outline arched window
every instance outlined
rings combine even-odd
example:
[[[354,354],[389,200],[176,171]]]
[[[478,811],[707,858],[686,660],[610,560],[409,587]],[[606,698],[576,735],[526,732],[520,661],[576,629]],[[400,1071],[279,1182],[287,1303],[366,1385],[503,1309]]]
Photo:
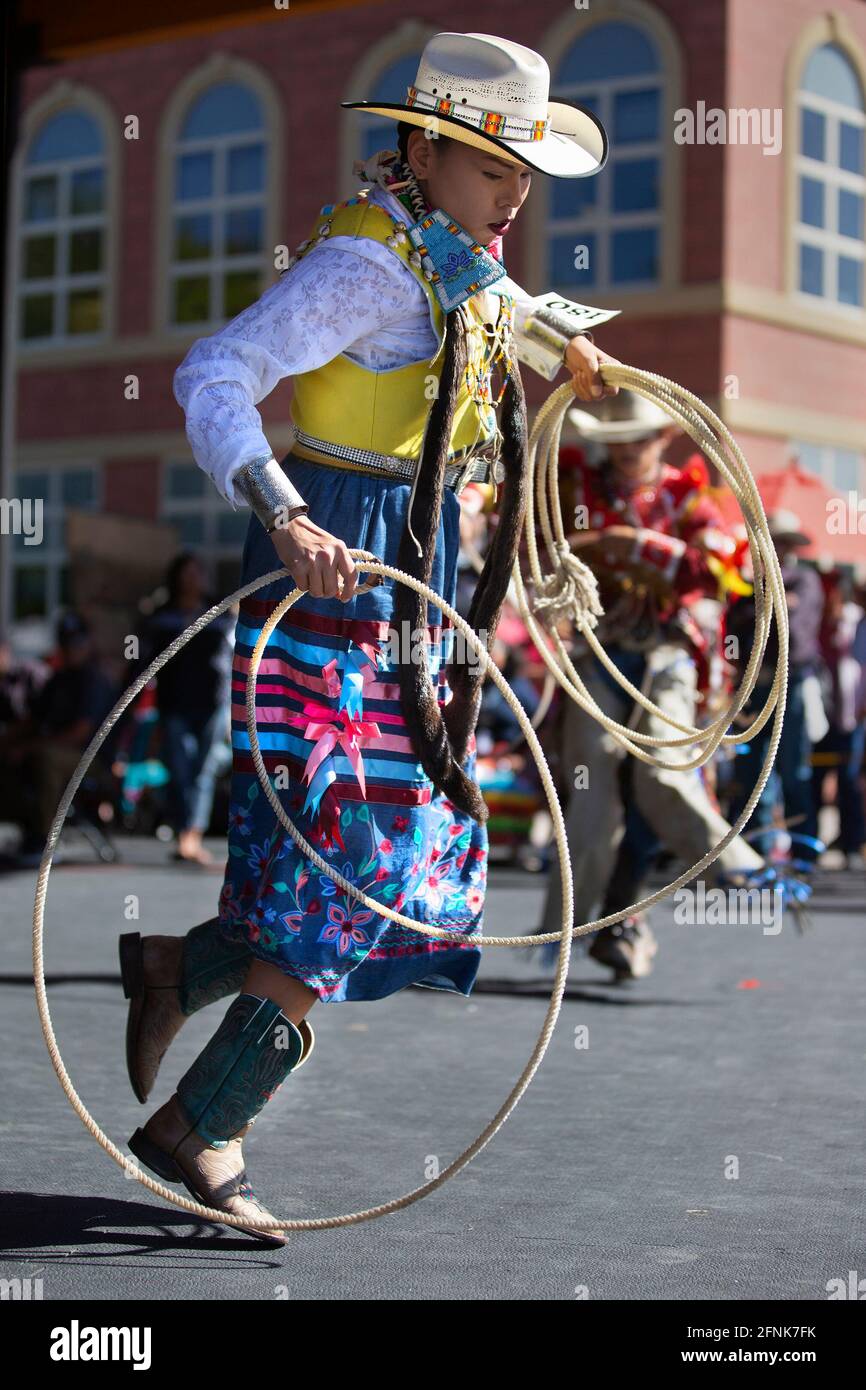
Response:
[[[393,101],[405,103],[408,87],[414,83],[427,34],[416,22],[410,21],[384,42],[365,54],[346,89],[346,100],[361,98],[372,101]],[[397,149],[397,120],[357,111],[344,111],[342,127],[340,165],[346,196],[355,191],[357,182],[351,175],[352,164],[383,148]]]
[[[381,71],[368,100],[405,102],[409,86],[414,84],[421,55],[420,51],[405,55]],[[375,118],[371,116],[355,116],[358,126],[363,126],[359,138],[360,146],[357,158],[364,158],[380,149],[397,147],[397,121],[386,118]]]
[[[104,332],[107,246],[105,144],[99,123],[86,111],[68,109],[51,116],[32,138],[23,163],[17,306],[18,337],[21,342],[57,345],[73,339],[78,342],[99,337]]]
[[[550,194],[547,280],[559,289],[598,293],[618,289],[646,289],[655,287],[661,278],[662,188],[664,150],[661,141],[663,84],[662,64],[654,40],[634,24],[612,21],[596,25],[570,46],[552,73],[551,96],[587,107],[601,120],[610,138],[610,154],[602,173],[583,179],[553,179]]]
[[[862,310],[864,303],[866,172],[864,165],[864,134],[866,127],[863,91],[852,64],[838,46],[827,42],[813,51],[805,67],[798,96],[799,116],[799,153],[797,159],[797,194],[795,234],[797,246],[797,288],[801,293]]]
[[[267,188],[267,147],[263,109],[257,94],[240,82],[228,81],[214,84],[196,98],[187,111],[176,140],[172,185],[171,240],[169,255],[170,323],[185,326],[216,326],[238,314],[261,295],[266,272],[273,270],[265,254],[265,223]]]

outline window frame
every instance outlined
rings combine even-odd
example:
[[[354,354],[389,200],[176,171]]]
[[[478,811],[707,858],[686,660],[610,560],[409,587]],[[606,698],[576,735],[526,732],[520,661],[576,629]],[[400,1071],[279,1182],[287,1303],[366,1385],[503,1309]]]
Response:
[[[815,177],[826,187],[827,163],[815,161],[801,153],[801,112],[804,105],[818,110],[823,99],[817,94],[804,91],[803,84],[807,67],[816,50],[829,44],[837,49],[852,71],[866,106],[866,56],[858,39],[842,16],[832,12],[803,24],[794,41],[786,60],[784,78],[784,101],[785,119],[797,125],[796,139],[786,143],[785,183],[783,217],[779,233],[783,264],[781,292],[789,308],[783,311],[787,322],[792,315],[798,324],[807,316],[826,334],[859,343],[866,328],[866,308],[847,304],[825,295],[810,294],[800,289],[800,244],[819,245],[809,234],[822,231],[800,222],[800,176]],[[856,109],[836,102],[837,114],[844,112],[846,121]],[[852,239],[845,238],[844,253],[848,252]],[[866,295],[866,270],[864,266],[864,299]],[[866,236],[866,216],[864,212],[864,240]]]
[[[577,41],[590,35],[594,27],[613,22],[625,22],[636,28],[654,46],[658,59],[658,71],[643,75],[633,84],[636,89],[654,82],[660,92],[661,163],[659,216],[663,227],[658,246],[658,273],[655,281],[623,281],[607,287],[587,286],[585,293],[597,303],[609,302],[638,313],[655,312],[661,294],[669,307],[673,296],[683,294],[682,277],[683,180],[685,169],[684,148],[666,140],[663,132],[674,129],[676,112],[683,107],[686,94],[682,40],[666,15],[645,0],[629,0],[628,12],[624,14],[621,0],[594,0],[590,14],[565,9],[543,34],[537,45],[551,70],[551,99],[565,98],[581,84],[560,85],[556,75]],[[548,180],[542,178],[537,194],[531,193],[526,206],[526,263],[530,268],[523,282],[529,293],[553,290],[569,298],[585,292],[575,282],[561,283],[552,278],[551,239],[560,230],[551,217],[552,195]],[[634,80],[630,77],[603,80],[623,87]],[[636,219],[634,214],[626,213],[619,216]],[[580,231],[592,231],[588,224]]]
[[[663,244],[665,228],[664,199],[667,154],[661,134],[653,141],[635,141],[624,147],[627,152],[615,155],[611,136],[611,153],[601,175],[594,176],[599,194],[597,206],[568,218],[554,218],[552,193],[548,192],[546,253],[546,279],[554,284],[552,245],[554,239],[573,232],[576,237],[593,235],[596,240],[596,253],[604,273],[594,283],[585,285],[585,294],[606,296],[656,291],[662,283]],[[606,131],[612,132],[615,97],[625,92],[645,90],[650,86],[658,92],[661,133],[665,106],[664,65],[658,72],[625,78],[609,78],[590,83],[576,83],[557,87],[557,96],[583,105],[585,97],[598,95],[597,115]],[[612,206],[614,163],[624,163],[654,157],[659,165],[659,200],[655,211],[614,212]],[[614,231],[636,229],[656,230],[659,273],[655,279],[617,281],[610,278]],[[566,292],[579,295],[584,293],[584,286],[574,281],[556,281],[556,286]],[[600,178],[609,175],[610,196],[602,207]]]
[[[241,515],[247,525],[251,514],[247,507],[239,507],[236,512],[217,490],[209,476],[193,461],[181,454],[172,452],[162,459],[160,469],[158,513],[157,521],[174,526],[185,514],[202,518],[202,540],[198,542],[187,542],[181,538],[179,544],[181,549],[195,551],[202,563],[210,584],[216,584],[218,573],[217,568],[220,563],[237,562],[239,583],[244,545],[244,538],[236,544],[220,541],[218,533],[220,517]],[[182,468],[192,476],[200,475],[204,485],[201,493],[185,497],[173,497],[170,491],[170,477],[172,468]]]
[[[804,305],[820,303],[832,310],[860,316],[866,311],[866,163],[860,175],[844,169],[839,164],[841,123],[861,127],[866,153],[866,109],[860,111],[798,86],[796,107],[797,129],[797,149],[795,159],[795,199],[793,224],[795,280],[794,293],[798,301]],[[828,282],[838,285],[839,256],[861,262],[861,302],[855,306],[828,292]],[[838,232],[838,195],[841,190],[851,191],[860,197],[863,208],[863,224],[860,241]],[[807,109],[823,116],[825,121],[825,160],[817,160],[803,153],[801,134],[803,113]],[[820,184],[824,191],[824,227],[819,227],[801,221],[801,181],[804,177]],[[801,288],[800,255],[802,246],[812,246],[822,252],[822,293],[813,294]],[[808,57],[818,49],[826,45],[817,44]],[[859,76],[852,67],[855,80]],[[838,52],[848,61],[843,51]]]
[[[854,455],[859,458],[859,479],[852,489],[862,496],[866,490],[866,449],[847,448],[843,446],[827,444],[813,440],[789,438],[787,442],[789,456],[795,457],[798,466],[802,471],[818,478],[835,493],[842,495],[851,490],[848,484],[841,484],[836,481],[835,466],[839,454]],[[817,452],[819,464],[817,469],[803,460],[802,453],[804,449]]]
[[[114,151],[111,133],[98,97],[62,82],[56,91],[27,111],[14,182],[14,235],[12,239],[12,323],[10,332],[15,354],[21,358],[105,343],[112,337],[115,237],[112,229],[115,224]],[[68,248],[70,232],[97,228],[101,235],[101,269],[76,276],[58,268],[52,276],[24,281],[25,240],[39,233],[40,227],[56,236],[59,266],[68,264],[61,253]],[[43,222],[25,222],[27,186],[34,178],[56,176],[61,193],[58,203],[68,209],[72,174],[76,171],[97,167],[102,170],[103,192],[101,212],[75,215],[68,211]],[[88,117],[96,126],[103,146],[99,154],[30,164],[27,158],[34,143],[53,120],[75,113]],[[95,288],[101,293],[101,328],[87,333],[68,333],[66,327],[70,290]],[[50,336],[24,337],[22,319],[25,298],[44,292],[52,295],[54,330]]]
[[[342,100],[371,100],[385,71],[403,59],[416,55],[419,59],[426,43],[439,31],[437,27],[415,19],[405,21],[384,39],[369,46],[349,77]],[[387,120],[392,132],[386,143],[387,148],[397,148],[397,128],[399,113],[393,122],[387,118],[365,115],[362,111],[340,108],[342,118],[340,128],[340,164],[342,193],[340,200],[355,195],[360,184],[352,172],[353,163],[363,158],[364,133],[374,127],[374,121]]]
[[[174,272],[181,266],[186,274],[197,262],[174,260],[174,221],[177,210],[190,207],[175,200],[175,171],[182,127],[194,103],[212,87],[227,82],[246,86],[259,102],[263,123],[258,135],[265,148],[264,184],[259,196],[263,223],[263,246],[261,254],[228,257],[219,274],[254,263],[261,268],[260,287],[252,303],[276,280],[278,252],[293,245],[286,224],[287,171],[285,165],[285,133],[287,118],[284,96],[263,70],[246,59],[215,52],[174,86],[163,110],[159,131],[160,154],[156,170],[157,192],[156,196],[155,257],[152,298],[154,331],[177,349],[224,327],[234,316],[182,323],[174,321]],[[216,141],[237,140],[239,144],[252,143],[254,131],[207,138],[203,143],[210,147]],[[253,200],[250,194],[230,195],[241,206],[249,206]]]
[[[80,461],[66,460],[60,463],[29,461],[15,465],[12,479],[13,495],[23,498],[31,495],[24,490],[27,474],[44,474],[48,477],[51,496],[43,499],[43,542],[37,547],[18,546],[14,541],[9,547],[9,622],[14,626],[35,621],[51,622],[64,603],[60,596],[60,572],[69,562],[64,523],[67,508],[71,508],[101,513],[104,507],[105,472],[101,461],[94,462],[88,457]],[[46,591],[46,611],[42,614],[19,615],[16,608],[17,572],[35,562],[48,568]],[[93,477],[93,502],[87,505],[66,503],[62,501],[62,479],[66,474],[87,472]],[[44,536],[52,519],[60,522],[60,544],[55,546],[46,543]]]
[[[268,163],[270,158],[266,116],[257,92],[248,88],[261,109],[262,123],[260,131],[236,131],[187,139],[177,132],[172,153],[172,197],[169,209],[169,252],[166,311],[170,328],[184,332],[194,331],[206,333],[222,326],[243,311],[225,312],[225,277],[233,271],[258,271],[261,277],[256,299],[264,292],[269,269],[267,240]],[[205,197],[181,200],[176,197],[176,174],[182,156],[204,152],[210,154],[213,161],[214,192]],[[182,217],[205,213],[212,219],[212,253],[204,258],[180,260],[175,257],[175,226]],[[264,152],[261,188],[256,191],[234,194],[227,192],[227,174],[232,149],[260,144]],[[262,245],[259,251],[230,255],[226,252],[224,231],[227,215],[234,209],[245,210],[254,207],[261,217]],[[205,276],[209,283],[210,316],[206,319],[181,322],[175,318],[175,286],[179,279]],[[196,95],[187,111],[207,93],[206,87]],[[220,313],[213,312],[218,299]]]

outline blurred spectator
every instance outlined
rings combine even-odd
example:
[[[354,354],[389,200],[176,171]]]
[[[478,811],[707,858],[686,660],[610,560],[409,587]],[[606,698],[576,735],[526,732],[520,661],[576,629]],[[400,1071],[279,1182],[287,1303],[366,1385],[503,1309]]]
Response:
[[[827,674],[825,705],[829,724],[828,733],[813,749],[813,794],[816,811],[821,809],[825,779],[828,773],[835,772],[836,786],[835,802],[839,812],[839,836],[833,847],[839,849],[849,867],[862,867],[866,827],[860,777],[866,740],[866,729],[858,702],[863,669],[853,650],[857,629],[864,617],[864,609],[846,597],[840,576],[836,575],[828,588],[820,631],[820,647]]]
[[[0,742],[0,818],[18,824],[24,833],[19,853],[23,863],[39,862],[61,797],[80,760],[82,753],[115,701],[115,688],[99,667],[92,630],[82,615],[70,610],[57,623],[58,664],[55,671],[31,699],[29,715],[6,729]]]
[[[855,697],[855,712],[858,725],[866,725],[866,586],[860,581],[855,591],[855,597],[864,615],[860,620],[856,628],[851,650],[852,657],[858,662],[860,677]],[[861,810],[863,806],[863,784],[860,780]],[[866,771],[866,766],[861,761],[861,773]],[[861,852],[866,859],[866,846]]]
[[[487,680],[482,688],[482,698],[476,730],[478,754],[495,753],[521,738],[522,731],[518,720],[511,707],[492,680]],[[509,646],[497,632],[491,652],[493,661],[511,687],[519,702],[531,719],[538,704],[539,693],[524,671],[524,654],[520,648]],[[504,610],[499,629],[513,621]]]
[[[539,853],[536,819],[544,801],[538,770],[525,742],[520,724],[510,705],[491,679],[482,686],[482,699],[476,731],[478,756],[477,778],[489,811],[487,830],[491,859],[518,859],[527,867],[542,868],[547,854]],[[506,603],[490,653],[529,718],[533,717],[539,702],[539,691],[526,672],[534,650],[522,621]],[[542,846],[548,837],[542,824]]]
[[[221,767],[230,760],[230,695],[233,629],[236,616],[228,609],[182,647],[156,675],[158,710],[163,739],[162,758],[169,772],[169,813],[178,839],[174,858],[206,865],[214,861],[201,842],[211,819],[216,776]],[[138,673],[212,605],[201,563],[194,552],[182,552],[173,559],[164,580],[168,595],[143,626]]]
[[[821,581],[815,570],[799,561],[797,551],[811,542],[794,513],[780,510],[768,516],[769,529],[778,554],[788,609],[790,638],[787,700],[775,764],[751,818],[751,826],[769,829],[774,823],[774,807],[781,801],[786,821],[795,832],[814,838],[817,834],[817,809],[813,798],[811,757],[812,743],[826,731],[826,718],[821,729],[820,689],[817,678],[821,663],[819,636],[824,601]],[[774,715],[746,745],[737,760],[736,785],[729,811],[732,821],[740,815],[757,781],[770,743],[774,722]],[[771,628],[763,662],[753,693],[737,720],[742,726],[751,723],[766,702],[773,680],[778,653],[778,637],[775,621]],[[738,638],[737,660],[742,673],[745,669],[753,647],[755,610],[754,599],[743,599],[733,607],[729,620],[729,631]],[[756,846],[767,854],[772,844],[769,835],[755,838]],[[813,860],[817,852],[804,845],[801,857]]]
[[[35,659],[16,656],[7,638],[1,638],[0,643],[0,732],[28,717],[33,699],[51,675],[51,667],[45,662]]]
[[[855,696],[855,711],[858,722],[866,721],[866,583],[855,574],[854,600],[863,611],[864,617],[858,622],[852,643],[851,654],[858,663],[860,670],[860,678]]]
[[[494,488],[491,484],[469,483],[458,495],[460,506],[459,528],[460,544],[457,563],[457,575],[455,609],[463,618],[467,617],[477,583],[481,565],[488,546],[490,528],[489,513],[494,500]]]

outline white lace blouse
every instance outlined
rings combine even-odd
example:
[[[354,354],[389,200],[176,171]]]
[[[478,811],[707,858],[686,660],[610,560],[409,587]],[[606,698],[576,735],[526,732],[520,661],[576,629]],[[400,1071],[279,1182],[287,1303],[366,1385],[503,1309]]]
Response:
[[[246,503],[233,489],[232,477],[246,461],[271,452],[256,405],[285,377],[316,369],[340,354],[370,370],[388,370],[432,357],[439,345],[432,325],[428,297],[414,274],[387,247],[371,239],[334,235],[310,250],[260,298],[214,334],[195,340],[173,377],[174,396],[185,413],[187,435],[195,460],[234,509]],[[531,297],[506,275],[489,287],[491,292],[505,292],[515,297],[515,307],[531,303]],[[374,184],[368,197],[404,219],[407,213],[396,197]],[[514,351],[523,360],[520,314],[515,313]]]

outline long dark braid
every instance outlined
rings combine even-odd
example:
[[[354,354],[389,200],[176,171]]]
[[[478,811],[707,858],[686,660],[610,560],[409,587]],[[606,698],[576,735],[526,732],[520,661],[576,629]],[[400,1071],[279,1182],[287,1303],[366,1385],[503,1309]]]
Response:
[[[487,651],[491,650],[518,549],[525,513],[526,497],[527,419],[523,385],[516,359],[512,358],[502,402],[502,460],[505,471],[503,491],[496,530],[470,604],[467,621],[478,635],[485,634]],[[455,666],[453,659],[448,669],[448,679],[453,695],[443,714],[455,760],[462,764],[478,717],[485,669],[481,662],[463,660]]]
[[[426,775],[457,807],[481,824],[488,819],[488,810],[478,786],[461,768],[477,721],[484,671],[480,663],[454,665],[454,652],[447,672],[453,695],[442,716],[427,661],[407,661],[400,642],[398,670],[402,711],[412,746]],[[441,505],[456,402],[468,359],[465,312],[461,306],[445,314],[443,362],[436,395],[429,417],[413,500],[398,550],[397,566],[429,586],[441,514]],[[490,650],[515,558],[524,515],[527,432],[525,400],[517,362],[512,358],[503,398],[502,449],[505,477],[499,524],[473,597],[468,621]],[[426,632],[428,600],[407,586],[398,583],[394,617],[400,634]],[[429,210],[410,165],[404,161],[400,172],[417,221]],[[422,553],[420,557],[409,527],[419,518],[418,540]]]
[[[398,553],[397,566],[429,585],[440,519],[445,470],[455,402],[467,359],[465,334],[459,309],[448,312],[445,322],[445,351],[438,393],[432,405],[419,471],[412,517],[419,519],[416,530],[423,554],[419,557],[406,522]],[[481,823],[487,818],[487,809],[477,785],[464,772],[455,759],[426,660],[412,660],[412,653],[401,652],[399,675],[402,709],[412,745],[426,774],[454,804]],[[398,585],[395,613],[398,632],[415,634],[426,631],[428,600],[405,585]]]

